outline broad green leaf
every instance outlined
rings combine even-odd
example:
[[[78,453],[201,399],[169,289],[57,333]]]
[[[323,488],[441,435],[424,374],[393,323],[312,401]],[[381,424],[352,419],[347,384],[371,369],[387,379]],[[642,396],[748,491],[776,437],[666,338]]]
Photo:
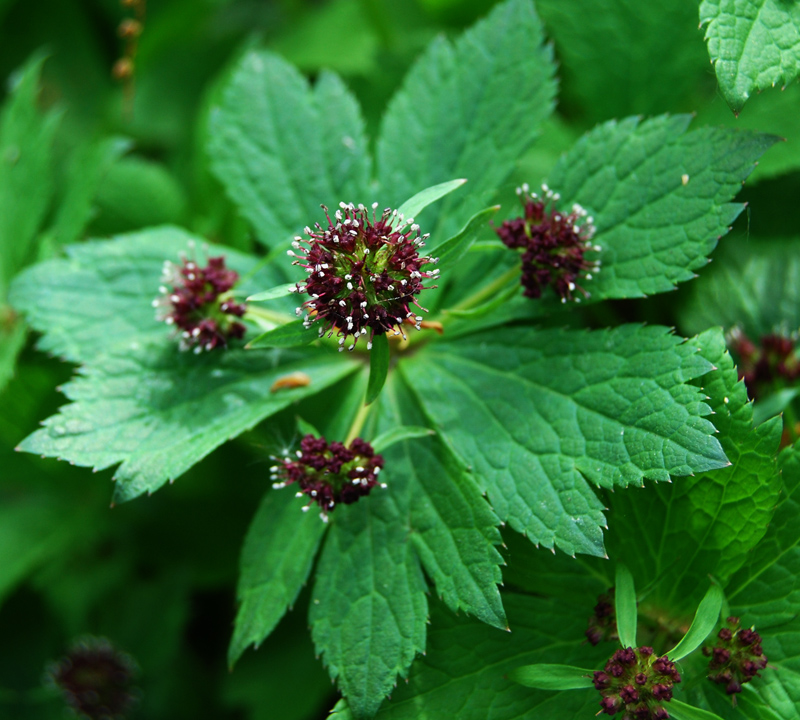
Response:
[[[67,247],[67,258],[50,260],[27,269],[15,279],[10,296],[11,303],[25,314],[32,327],[43,334],[38,347],[74,362],[90,361],[116,348],[162,341],[172,332],[164,323],[156,320],[152,302],[158,295],[163,263],[168,260],[179,264],[181,252],[202,260],[207,255],[224,255],[228,265],[243,276],[235,290],[245,295],[265,285],[273,285],[286,279],[281,267],[274,265],[258,266],[256,259],[221,246],[207,246],[198,238],[174,227],[162,227],[121,236],[109,241],[95,241]],[[285,301],[274,303],[274,307],[287,313],[287,319],[294,316],[295,301],[288,296]]]
[[[601,527],[605,526],[603,506],[590,486],[615,488],[723,467],[728,463],[705,416],[709,411],[697,389],[685,383],[709,371],[712,365],[697,354],[697,346],[672,335],[664,328],[627,325],[613,330],[592,332],[515,329],[497,330],[427,347],[399,366],[436,429],[473,470],[474,476],[500,518],[536,543],[552,549],[556,545],[568,553],[604,554]]]
[[[729,467],[646,489],[636,495],[616,493],[608,499],[611,509],[607,542],[611,556],[627,563],[641,588],[658,581],[647,599],[674,608],[675,614],[692,612],[710,573],[723,584],[742,566],[748,564],[771,519],[780,492],[780,480],[775,462],[781,431],[779,420],[753,428],[752,409],[719,330],[712,330],[689,342],[716,368],[698,380],[714,413],[711,417],[719,432],[719,440],[731,463]]]
[[[754,405],[753,412],[753,419],[755,426],[760,424],[784,411],[800,393],[800,388],[788,388],[779,391],[765,398]]]
[[[469,250],[478,235],[486,226],[488,222],[496,213],[500,206],[493,206],[476,213],[456,235],[435,247],[431,252],[437,254],[439,267],[449,268],[455,265]]]
[[[372,203],[369,187],[370,164],[363,124],[357,102],[336,75],[322,71],[313,89],[294,67],[276,55],[253,51],[243,57],[225,89],[219,106],[212,109],[209,124],[208,150],[212,168],[241,212],[251,223],[259,240],[270,246],[284,241],[321,218],[320,205],[336,206],[339,202]]]
[[[694,278],[694,271],[707,263],[707,257],[744,206],[730,202],[763,153],[779,139],[773,136],[708,127],[686,133],[691,116],[660,116],[643,122],[637,117],[602,124],[583,137],[558,163],[549,177],[549,186],[561,194],[560,207],[567,208],[577,202],[590,212],[598,229],[594,241],[600,248],[601,271],[584,284],[592,299],[639,297],[673,290],[675,285]]]
[[[670,716],[675,718],[675,720],[723,720],[720,716],[708,711],[684,703],[676,699],[672,699],[667,705]]]
[[[378,714],[378,720],[437,720],[455,716],[462,720],[535,720],[547,718],[591,718],[598,711],[599,695],[596,691],[572,691],[533,690],[514,683],[508,674],[521,665],[558,661],[600,668],[608,658],[607,648],[593,648],[582,643],[585,626],[585,608],[560,599],[504,592],[512,633],[502,633],[473,621],[452,617],[434,604],[426,655],[418,659],[412,667],[408,684],[401,683]],[[345,704],[341,702],[333,716],[337,720],[349,720],[351,716]]]
[[[467,179],[456,179],[426,188],[415,195],[397,208],[397,215],[402,217],[407,220],[413,219],[425,208],[465,184]]]
[[[389,493],[376,490],[367,501],[338,507],[318,564],[310,613],[313,639],[318,653],[349,702],[357,719],[371,717],[394,686],[398,674],[404,675],[415,656],[425,648],[427,613],[424,578],[413,548],[406,540],[407,531],[398,505]]]
[[[710,268],[692,285],[681,313],[682,321],[688,332],[701,332],[710,326],[722,325],[726,330],[738,325],[755,343],[761,335],[779,330],[788,334],[800,329],[800,243],[796,240],[760,239],[756,241],[742,236],[724,241]]]
[[[307,327],[302,319],[297,319],[262,333],[245,345],[247,349],[262,348],[288,348],[306,345],[320,338],[319,333],[315,328]]]
[[[410,426],[399,426],[382,433],[371,442],[372,446],[376,453],[380,453],[394,444],[401,441],[431,436],[436,433],[432,430],[426,427]]]
[[[55,133],[62,113],[55,111],[41,113],[37,106],[39,91],[39,78],[44,58],[36,54],[19,72],[11,94],[0,114],[0,302],[4,301],[10,278],[35,256],[33,244],[50,204],[53,191],[52,152]]]
[[[288,608],[292,606],[308,577],[326,526],[315,512],[302,512],[304,502],[294,497],[294,491],[291,487],[267,492],[250,526],[242,551],[237,596],[240,604],[237,614],[228,657],[229,665],[233,665],[249,645],[253,644],[257,647],[272,631]]]
[[[544,690],[565,690],[593,688],[593,682],[591,678],[593,671],[571,666],[550,664],[535,664],[516,668],[507,674],[510,679],[524,686]]]
[[[563,92],[560,104],[564,104],[567,118],[577,116],[590,123],[635,114],[652,115],[660,112],[681,110],[686,107],[686,101],[704,80],[707,73],[707,57],[698,37],[696,3],[673,0],[643,3],[636,0],[537,0],[536,6],[556,46]]]
[[[542,122],[552,113],[555,84],[551,47],[544,45],[542,28],[531,0],[506,0],[453,43],[443,38],[436,39],[409,72],[401,88],[388,105],[377,142],[377,173],[384,203],[393,206],[426,187],[460,176],[469,180],[469,192],[456,193],[427,209],[417,220],[434,241],[452,236],[465,218],[486,207],[519,158],[537,136]]]
[[[682,659],[701,646],[716,625],[719,620],[724,597],[722,589],[717,585],[712,585],[700,603],[690,628],[674,648],[667,653],[668,658],[676,662]]]
[[[82,240],[82,235],[95,213],[94,202],[96,194],[111,166],[126,152],[130,149],[132,143],[124,138],[112,137],[86,143],[75,150],[68,165],[64,191],[51,229],[55,245],[61,246]]]
[[[620,644],[624,648],[637,647],[636,637],[637,631],[637,600],[633,577],[625,565],[618,563],[616,568],[615,581],[615,613]]]
[[[404,676],[416,653],[424,650],[427,607],[422,567],[435,584],[437,592],[453,610],[463,610],[492,625],[506,629],[506,621],[497,586],[500,581],[497,520],[469,476],[438,438],[409,437],[382,450],[386,462],[381,477],[388,487],[374,490],[368,499],[337,509],[318,567],[311,608],[312,633],[317,647],[358,718],[373,714],[400,674]],[[379,435],[405,423],[416,425],[422,420],[421,412],[403,383],[393,374],[377,403]]]
[[[102,362],[85,366],[78,377],[62,388],[70,402],[21,443],[20,449],[100,470],[122,463],[115,474],[114,502],[122,502],[153,491],[185,472],[218,446],[303,397],[314,394],[341,380],[358,366],[327,355],[306,352],[229,350],[199,355],[181,352],[171,342],[106,353]],[[278,379],[294,372],[303,372],[311,379],[310,385],[274,392],[271,387]]]
[[[256,293],[248,297],[247,298],[247,302],[261,302],[271,300],[278,298],[282,298],[296,291],[297,285],[296,283],[286,283],[266,291]]]
[[[388,339],[386,334],[381,334],[374,337],[372,343],[372,348],[370,352],[370,371],[365,400],[365,404],[369,405],[378,397],[385,383],[388,374],[390,361],[390,351]]]
[[[700,23],[707,26],[705,37],[721,91],[734,113],[738,114],[753,91],[759,91],[779,84],[786,85],[797,77],[800,60],[800,8],[796,3],[783,0],[703,0],[700,6]]]
[[[315,426],[301,418],[297,416],[296,421],[298,430],[301,434],[306,435],[310,434],[319,437],[321,434]]]

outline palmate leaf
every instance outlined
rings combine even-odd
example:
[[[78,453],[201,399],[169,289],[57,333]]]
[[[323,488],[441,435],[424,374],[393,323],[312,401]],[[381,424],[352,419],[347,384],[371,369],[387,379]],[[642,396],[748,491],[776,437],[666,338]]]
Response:
[[[114,502],[122,502],[153,491],[183,473],[217,447],[299,399],[318,392],[344,378],[359,366],[326,352],[258,351],[231,350],[200,355],[180,352],[175,344],[167,341],[161,345],[148,345],[135,349],[125,348],[106,354],[100,363],[83,366],[79,376],[62,388],[71,403],[43,423],[44,427],[23,440],[18,449],[64,460],[99,470],[121,463],[114,477],[116,484]],[[299,371],[311,378],[309,385],[273,392],[272,387],[278,379]]]
[[[685,383],[711,370],[710,363],[697,354],[697,347],[670,334],[665,328],[627,325],[610,331],[586,332],[506,329],[430,346],[399,366],[433,424],[459,456],[472,468],[475,478],[500,518],[535,542],[549,548],[557,546],[568,553],[604,554],[601,529],[605,524],[603,506],[590,486],[617,488],[726,466],[727,462],[709,421],[702,417],[710,412],[698,390]]]
[[[591,718],[597,711],[600,696],[593,688],[558,692],[530,689],[517,684],[507,676],[516,668],[535,663],[561,662],[583,667],[600,667],[609,655],[608,648],[592,648],[582,643],[585,626],[585,608],[560,599],[503,593],[512,633],[504,634],[470,620],[455,618],[434,604],[427,654],[413,665],[408,684],[401,684],[376,716],[380,720],[437,720],[448,717],[457,717],[461,720],[534,720],[538,718]],[[337,720],[349,720],[355,713],[342,701],[331,716]]]
[[[165,261],[179,263],[181,253],[193,255],[200,261],[206,256],[225,255],[227,266],[239,272],[242,277],[235,290],[243,298],[257,290],[285,282],[284,268],[277,264],[259,266],[256,259],[225,247],[208,245],[199,238],[176,227],[161,227],[119,236],[111,241],[96,241],[67,247],[67,258],[50,260],[27,269],[15,279],[10,296],[11,303],[26,315],[30,324],[43,335],[38,344],[39,348],[75,362],[91,361],[116,348],[162,341],[169,333],[167,326],[157,320],[151,301],[158,295],[162,268]],[[269,308],[286,314],[293,320],[296,300],[288,295],[272,302]]]
[[[753,428],[752,410],[720,331],[707,331],[692,342],[715,369],[699,380],[715,414],[711,417],[719,432],[720,443],[732,465],[726,468],[681,479],[671,484],[645,488],[642,493],[616,493],[609,498],[610,510],[607,543],[610,555],[625,562],[632,570],[640,587],[657,582],[648,595],[649,600],[674,608],[675,612],[691,612],[707,587],[707,578],[710,573],[723,584],[747,561],[763,536],[774,510],[780,491],[780,481],[775,460],[782,430],[778,419]]]
[[[720,88],[731,109],[738,114],[753,91],[759,91],[779,84],[786,85],[797,77],[800,64],[800,7],[797,3],[780,0],[703,0],[700,6],[700,23],[705,25],[709,54],[714,65]]]
[[[441,38],[435,40],[410,71],[401,88],[389,104],[384,116],[377,145],[377,173],[384,203],[398,204],[422,188],[459,177],[470,180],[465,192],[458,192],[425,210],[418,219],[435,243],[455,234],[466,219],[487,206],[522,154],[539,133],[541,123],[551,114],[556,87],[551,48],[543,44],[543,30],[530,0],[508,0],[498,5],[490,14],[453,43]]]
[[[761,155],[778,139],[773,136],[721,128],[706,128],[687,132],[690,116],[661,116],[644,121],[637,117],[601,124],[579,140],[558,162],[548,177],[548,185],[562,196],[557,206],[566,211],[575,202],[587,209],[597,229],[593,242],[602,249],[588,256],[601,262],[600,271],[580,283],[590,296],[577,295],[582,303],[595,303],[606,299],[640,297],[673,290],[677,284],[695,278],[694,271],[706,265],[708,256],[745,206],[731,202]],[[506,249],[483,253],[474,259],[472,273],[447,289],[446,308],[470,303],[473,295],[502,276],[513,255]],[[497,325],[519,317],[536,318],[564,310],[556,293],[548,290],[534,304],[520,294],[479,321],[483,325]],[[452,332],[466,333],[477,324],[455,322]],[[519,283],[517,275],[504,287],[495,288],[486,300]],[[509,215],[519,215],[521,208],[512,206]]]
[[[220,105],[212,110],[209,123],[208,149],[213,169],[242,213],[251,223],[259,240],[268,245],[282,242],[320,218],[320,203],[335,207],[340,202],[371,203],[373,199],[369,186],[371,167],[360,109],[357,102],[338,77],[330,72],[322,72],[313,88],[292,65],[274,54],[253,51],[243,58],[224,91]]]
[[[586,287],[593,299],[637,297],[673,290],[675,285],[694,278],[693,271],[707,264],[707,257],[744,207],[731,201],[763,153],[779,139],[773,136],[713,127],[686,132],[691,116],[661,116],[645,121],[635,118],[609,122],[592,130],[565,154],[550,174],[549,185],[561,194],[563,208],[577,201],[595,217],[602,269]]]
[[[368,500],[337,508],[319,563],[310,612],[313,639],[332,676],[336,678],[356,717],[372,716],[401,674],[405,675],[416,653],[424,651],[428,608],[423,568],[452,610],[463,610],[496,627],[506,629],[506,621],[498,590],[501,558],[495,547],[500,541],[496,519],[465,470],[437,438],[416,437],[394,443],[383,451],[386,464],[381,477],[389,487],[373,491]],[[397,375],[392,375],[380,397],[376,430],[379,434],[404,423],[417,424],[423,419],[414,399]]]

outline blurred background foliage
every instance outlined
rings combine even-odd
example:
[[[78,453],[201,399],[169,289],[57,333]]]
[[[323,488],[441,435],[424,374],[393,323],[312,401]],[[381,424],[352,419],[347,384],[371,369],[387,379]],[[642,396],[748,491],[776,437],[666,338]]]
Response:
[[[104,636],[131,655],[139,666],[139,702],[131,717],[289,720],[324,717],[336,700],[333,686],[314,654],[306,628],[306,596],[257,653],[249,652],[232,673],[224,666],[235,608],[235,587],[241,541],[268,480],[269,453],[278,448],[265,427],[231,442],[158,495],[109,509],[110,477],[12,451],[14,446],[64,401],[53,388],[67,380],[73,369],[35,351],[22,323],[4,303],[9,278],[24,265],[57,252],[63,243],[174,222],[217,242],[248,250],[255,249],[251,233],[209,172],[204,152],[207,111],[234,61],[248,48],[262,45],[281,54],[312,77],[323,67],[340,73],[361,101],[373,137],[384,107],[416,56],[437,33],[456,33],[491,8],[493,0],[148,0],[130,81],[119,83],[111,71],[126,49],[117,27],[135,11],[116,0],[0,0],[0,97],[5,107],[0,138],[0,164],[14,165],[14,126],[37,129],[42,179],[24,194],[0,178],[0,481],[0,718],[63,718],[65,704],[42,686],[47,665],[62,656],[76,636]],[[753,98],[736,120],[719,94],[692,0],[643,3],[637,0],[538,0],[537,7],[555,47],[561,81],[560,107],[536,145],[520,162],[515,182],[541,183],[560,154],[595,123],[634,114],[696,112],[696,124],[722,124],[776,133],[789,141],[767,155],[741,196],[751,204],[733,231],[738,252],[721,253],[734,265],[746,254],[796,235],[791,209],[800,189],[800,120],[797,85]],[[605,303],[586,310],[575,321],[589,326],[630,321],[661,322],[687,333],[737,321],[706,308],[703,286],[725,271],[723,258],[703,281],[646,301]],[[11,91],[28,81],[31,108],[11,112]],[[768,314],[759,333],[784,319]]]

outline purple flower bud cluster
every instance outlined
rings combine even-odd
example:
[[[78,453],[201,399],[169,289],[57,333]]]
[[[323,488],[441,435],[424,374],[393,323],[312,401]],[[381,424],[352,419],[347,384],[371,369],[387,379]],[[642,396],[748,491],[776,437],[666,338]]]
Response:
[[[595,672],[593,678],[594,685],[601,695],[601,712],[610,715],[622,712],[622,720],[667,720],[670,716],[662,704],[671,700],[674,684],[681,683],[681,677],[675,668],[675,664],[666,657],[657,657],[651,647],[644,646],[635,649],[630,647],[617,650],[606,664],[604,670]]]
[[[709,665],[709,679],[716,683],[725,685],[726,691],[729,695],[735,695],[742,691],[742,685],[760,675],[760,671],[767,667],[767,658],[763,653],[760,636],[751,628],[742,628],[739,617],[727,617],[727,625],[718,632],[718,641],[714,647],[703,647],[703,654],[710,658]]]
[[[579,280],[592,280],[592,274],[600,271],[600,260],[589,260],[584,256],[588,251],[599,252],[601,247],[590,243],[596,231],[593,219],[579,204],[574,204],[570,213],[560,212],[555,206],[560,198],[559,194],[542,185],[543,196],[530,192],[527,183],[516,190],[524,206],[524,216],[503,222],[495,231],[505,245],[510,248],[522,250],[522,282],[525,297],[538,299],[549,285],[564,303],[570,300],[581,301],[574,293],[579,292],[586,298],[590,294],[579,284]]]
[[[340,203],[332,219],[327,208],[323,207],[328,223],[327,229],[316,223],[315,230],[304,228],[309,240],[297,236],[288,255],[297,258],[293,264],[303,267],[309,277],[297,286],[297,292],[309,295],[310,299],[297,309],[298,315],[306,311],[305,326],[320,322],[319,336],[336,333],[339,338],[339,349],[343,350],[348,337],[353,338],[347,347],[352,351],[361,337],[368,334],[367,349],[371,349],[373,336],[391,332],[405,337],[402,326],[409,323],[419,329],[423,318],[410,309],[412,304],[424,311],[415,298],[424,289],[430,289],[437,286],[424,286],[424,281],[438,279],[438,270],[422,270],[423,266],[437,263],[437,258],[420,257],[419,252],[429,235],[420,235],[420,229],[411,218],[405,219],[395,211],[387,209],[376,219],[377,202],[372,205],[372,214],[362,205]]]
[[[597,645],[602,641],[617,640],[618,638],[614,602],[614,588],[608,590],[608,594],[603,594],[598,597],[598,601],[594,608],[594,613],[589,619],[589,624],[585,634],[588,640],[593,645]]]
[[[226,346],[229,339],[244,337],[245,327],[239,320],[246,312],[246,305],[234,302],[230,292],[239,278],[238,272],[225,267],[224,256],[208,258],[207,266],[202,267],[194,260],[183,257],[180,266],[166,260],[164,264],[159,297],[152,302],[157,309],[157,318],[178,329],[181,350],[192,349],[196,353]]]
[[[137,699],[137,692],[133,685],[136,673],[136,665],[130,657],[113,647],[107,639],[90,637],[78,641],[66,656],[48,668],[47,684],[59,690],[67,704],[83,717],[93,720],[123,720]]]
[[[295,458],[287,457],[271,468],[273,487],[278,489],[294,483],[299,487],[297,497],[306,495],[312,500],[302,509],[307,510],[315,501],[322,509],[321,517],[327,522],[327,513],[333,510],[338,503],[349,504],[368,494],[377,484],[385,488],[386,484],[378,482],[378,476],[384,464],[383,456],[376,454],[369,443],[360,438],[355,438],[348,447],[338,442],[328,443],[325,438],[308,434],[303,437]]]
[[[738,357],[738,371],[740,379],[744,379],[750,399],[757,399],[779,388],[785,383],[795,383],[800,377],[800,363],[795,353],[795,341],[791,338],[775,334],[761,335],[759,347],[738,328],[733,328],[728,337],[730,347]]]

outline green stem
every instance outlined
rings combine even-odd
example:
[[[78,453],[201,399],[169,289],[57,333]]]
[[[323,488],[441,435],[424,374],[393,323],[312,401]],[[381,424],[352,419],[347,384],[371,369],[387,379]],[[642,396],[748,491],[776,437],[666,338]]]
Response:
[[[354,418],[344,443],[347,447],[357,437],[359,436],[372,407],[371,405],[361,404]]]
[[[515,265],[489,284],[451,309],[458,310],[467,310],[480,305],[505,287],[509,282],[518,278],[520,273],[519,267]]]
[[[278,325],[286,324],[296,319],[283,313],[272,311],[252,304],[248,304],[244,319],[250,320],[254,322],[265,329],[271,329]]]

